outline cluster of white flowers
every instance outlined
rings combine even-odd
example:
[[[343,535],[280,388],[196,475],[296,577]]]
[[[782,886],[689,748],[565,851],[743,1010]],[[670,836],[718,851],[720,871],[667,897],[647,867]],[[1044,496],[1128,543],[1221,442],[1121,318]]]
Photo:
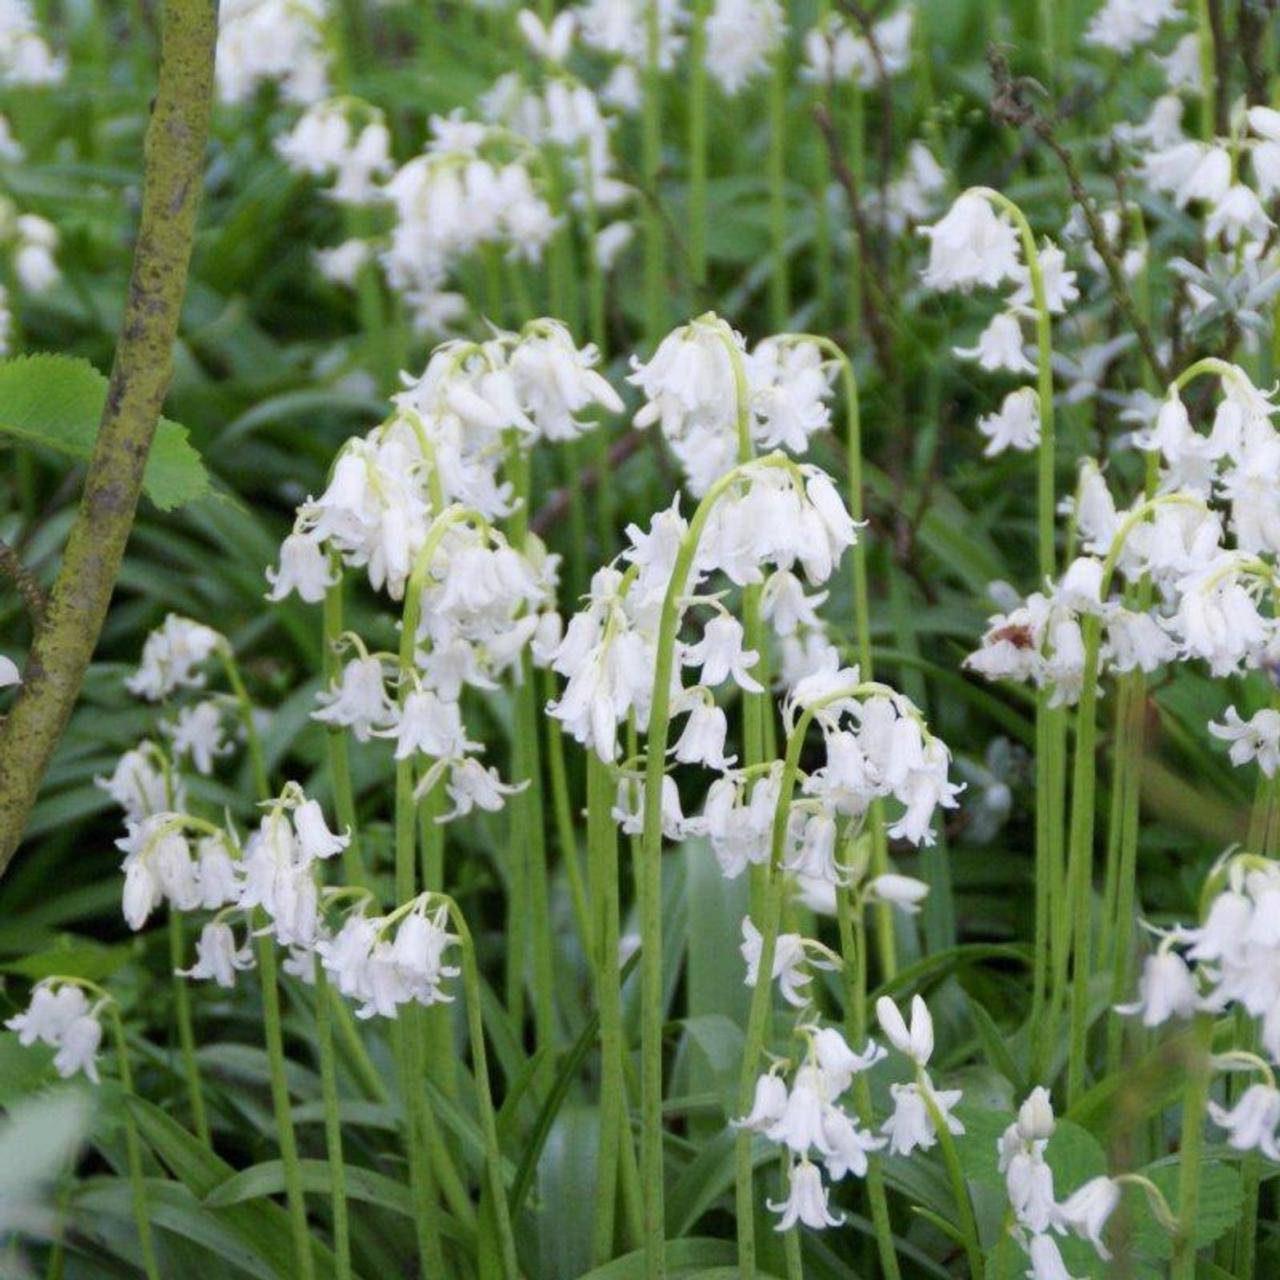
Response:
[[[1092,17],[1084,35],[1084,43],[1122,55],[1130,55],[1140,46],[1148,44],[1155,38],[1165,23],[1184,17],[1179,0],[1106,0]]]
[[[706,69],[726,93],[734,96],[755,79],[768,71],[770,60],[783,45],[788,31],[784,7],[775,0],[715,0],[705,24]]]
[[[423,894],[386,916],[367,916],[363,905],[348,913],[339,931],[318,941],[315,949],[327,974],[341,994],[359,1002],[356,1017],[396,1017],[400,1005],[411,1003],[428,1006],[453,999],[440,985],[460,971],[445,962],[447,949],[458,941],[458,936],[448,931],[448,906],[434,904],[433,894]],[[394,938],[387,937],[394,927]]]
[[[326,0],[227,0],[219,6],[219,29],[215,62],[218,93],[223,103],[234,104],[248,101],[264,84],[275,84],[286,101],[301,105],[312,104],[327,95],[329,79],[329,55],[326,29],[330,19]]]
[[[768,1207],[781,1215],[776,1230],[785,1231],[799,1223],[814,1229],[840,1225],[844,1217],[831,1211],[823,1170],[832,1184],[849,1175],[862,1178],[867,1172],[869,1155],[886,1148],[895,1155],[908,1156],[917,1150],[929,1150],[938,1143],[937,1119],[954,1135],[964,1134],[964,1125],[952,1113],[962,1096],[959,1090],[937,1090],[926,1069],[935,1047],[932,1017],[919,995],[912,998],[909,1026],[893,1001],[883,996],[876,1004],[877,1017],[887,1041],[912,1064],[916,1080],[889,1086],[894,1106],[877,1133],[863,1127],[871,1118],[851,1116],[839,1103],[857,1076],[888,1057],[885,1047],[870,1041],[861,1053],[853,1051],[840,1031],[802,1016],[795,1026],[793,1040],[804,1047],[796,1061],[779,1060],[757,1080],[750,1113],[732,1122],[784,1147],[788,1155],[788,1193],[785,1199]]]
[[[997,1141],[998,1169],[1005,1176],[1007,1193],[1016,1225],[1013,1235],[1027,1252],[1031,1268],[1028,1280],[1060,1280],[1068,1274],[1052,1232],[1073,1233],[1091,1242],[1103,1260],[1111,1258],[1101,1235],[1121,1196],[1120,1183],[1102,1174],[1085,1182],[1062,1202],[1056,1200],[1053,1173],[1045,1153],[1057,1125],[1047,1089],[1036,1087],[1024,1101],[1015,1119]]]
[[[380,257],[391,286],[404,294],[422,331],[436,332],[457,317],[456,297],[442,288],[450,272],[461,259],[484,248],[529,262],[538,262],[559,223],[548,202],[535,149],[512,133],[467,120],[432,118],[433,136],[425,151],[396,170],[382,190],[395,215],[389,245]]]
[[[1151,671],[1172,660],[1202,660],[1216,676],[1272,667],[1280,650],[1276,621],[1266,604],[1274,585],[1274,557],[1280,550],[1280,504],[1276,497],[1280,468],[1280,436],[1271,421],[1278,408],[1236,365],[1214,367],[1222,393],[1208,435],[1195,431],[1176,384],[1161,402],[1139,405],[1131,414],[1150,425],[1133,437],[1140,448],[1158,455],[1158,493],[1150,503],[1139,497],[1127,510],[1119,508],[1098,465],[1087,459],[1082,468],[1073,512],[1084,551],[1045,592],[1037,592],[991,619],[981,647],[965,664],[991,679],[1014,679],[1052,690],[1055,704],[1071,704],[1079,697],[1084,661],[1082,617],[1096,615],[1102,631],[1100,672]],[[1268,714],[1246,724],[1234,712],[1213,732],[1232,743],[1232,758],[1237,764],[1259,757],[1271,768],[1275,729]],[[1145,577],[1154,589],[1154,604],[1142,611],[1120,598],[1100,599],[1106,556],[1113,558],[1117,577],[1132,589]]]
[[[875,45],[863,34],[852,29],[845,18],[837,14],[829,14],[806,33],[803,43],[804,63],[801,69],[802,77],[824,84],[852,82],[865,91],[877,87],[884,76],[893,77],[905,71],[910,65],[911,41],[915,10],[908,4],[872,24],[872,36]]]
[[[54,54],[41,34],[29,0],[0,0],[0,86],[13,87],[60,84],[65,78],[67,67],[65,56]]]
[[[857,1075],[885,1057],[885,1049],[871,1041],[862,1053],[853,1051],[837,1028],[804,1023],[796,1028],[796,1039],[804,1043],[804,1056],[796,1063],[780,1063],[758,1079],[751,1111],[733,1124],[761,1135],[785,1148],[789,1154],[788,1193],[784,1201],[768,1206],[781,1215],[776,1230],[785,1231],[799,1223],[814,1229],[840,1225],[844,1217],[831,1212],[819,1165],[832,1183],[850,1175],[861,1178],[868,1170],[868,1153],[883,1149],[886,1140],[860,1127],[858,1120],[839,1104]],[[794,1066],[788,1083],[785,1070]]]
[[[722,319],[709,312],[667,335],[646,364],[633,357],[630,381],[639,388],[646,401],[634,419],[636,427],[658,425],[685,473],[688,490],[699,497],[739,460],[739,414],[745,410],[750,444],[766,449],[781,448],[798,455],[806,451],[811,437],[831,424],[828,403],[836,370],[816,343],[803,337],[782,336],[766,339],[749,352],[743,338]]]
[[[0,195],[0,253],[8,259],[6,272],[24,293],[34,295],[44,294],[58,282],[60,274],[54,255],[58,242],[58,232],[54,225],[39,215],[19,213],[12,201]],[[9,335],[12,324],[8,290],[0,283],[0,357],[8,353]],[[11,142],[8,155],[0,145],[0,158],[13,158],[12,149],[18,145]],[[7,130],[0,128],[0,144],[7,142]]]
[[[1235,1010],[1256,1021],[1258,1043],[1272,1065],[1280,1062],[1280,864],[1250,853],[1228,854],[1212,871],[1208,887],[1215,890],[1200,926],[1177,926],[1164,932],[1155,951],[1145,959],[1135,1003],[1118,1007],[1120,1013],[1140,1015],[1144,1026],[1156,1027],[1174,1018],[1185,1019],[1203,1011],[1219,1015]],[[1211,1060],[1222,1071],[1258,1071],[1264,1080],[1246,1088],[1230,1107],[1210,1100],[1209,1118],[1227,1132],[1230,1145],[1238,1150],[1259,1150],[1271,1160],[1280,1160],[1276,1129],[1280,1126],[1280,1098],[1271,1064],[1252,1053],[1234,1049]]]
[[[929,261],[924,272],[925,283],[936,290],[968,292],[977,286],[995,288],[1009,282],[1015,286],[1006,299],[1006,309],[992,319],[971,348],[956,347],[955,355],[976,361],[983,370],[1026,375],[1037,368],[1025,353],[1022,338],[1022,321],[1035,318],[1031,272],[1022,258],[1020,236],[1006,212],[997,213],[989,197],[971,190],[960,195],[939,223],[919,229],[930,241]],[[1029,452],[1040,442],[1040,407],[1037,390],[1026,386],[1006,396],[999,411],[978,420],[978,430],[989,441],[984,451],[989,458],[1010,449]],[[1046,238],[1037,256],[1047,309],[1051,315],[1061,315],[1078,296],[1075,271],[1067,269],[1064,252]]]
[[[760,655],[744,648],[744,628],[715,598],[697,595],[699,587],[712,573],[722,572],[736,587],[766,582],[766,569],[789,572],[798,565],[811,583],[824,583],[855,536],[854,525],[827,475],[815,467],[786,465],[777,456],[742,466],[712,508],[703,528],[681,600],[682,613],[695,606],[714,611],[697,643],[677,641],[671,704],[678,713],[688,712],[692,722],[676,747],[680,759],[725,768],[723,717],[711,704],[710,689],[731,679],[740,687],[757,692],[762,685],[751,672]],[[689,536],[689,525],[675,505],[655,515],[647,532],[629,527],[630,547],[621,554],[628,570],[608,567],[596,573],[586,607],[571,619],[550,663],[568,682],[561,698],[549,708],[576,740],[595,749],[603,760],[615,758],[618,724],[634,713],[638,728],[647,728],[660,614],[682,542]],[[682,666],[699,667],[700,682],[686,689],[679,675]]]
[[[154,702],[162,701],[180,688],[202,688],[206,678],[197,668],[226,643],[223,637],[212,628],[175,614],[168,614],[162,626],[148,634],[138,671],[124,682],[133,694]]]
[[[422,785],[433,785],[444,773],[454,807],[449,817],[500,806],[508,789],[472,755],[480,746],[467,738],[458,701],[465,686],[491,690],[502,673],[518,667],[526,645],[544,662],[560,641],[560,622],[554,610],[559,561],[531,534],[519,550],[488,522],[512,511],[511,487],[498,476],[507,453],[541,440],[569,441],[592,426],[582,415],[598,407],[617,412],[623,403],[597,369],[594,347],[577,348],[562,323],[539,319],[517,334],[500,332],[484,344],[453,342],[436,349],[423,375],[396,396],[391,417],[367,435],[347,441],[334,465],[327,491],[301,505],[295,530],[283,543],[279,570],[268,570],[271,600],[296,592],[310,603],[320,600],[336,580],[337,562],[366,570],[372,586],[401,601],[412,579],[418,592],[415,667],[406,677],[360,644],[332,688],[321,694],[316,719],[350,728],[362,742],[372,735],[394,737],[398,759],[420,752],[434,761]],[[388,694],[388,677],[398,682],[397,697]]]
[[[276,149],[291,169],[321,179],[334,178],[334,184],[326,193],[338,203],[358,205],[369,203],[379,195],[378,180],[387,178],[391,171],[390,134],[379,110],[350,98],[324,100],[312,105],[301,115],[290,131],[277,138]]]
[[[99,1082],[96,1058],[102,1035],[100,1016],[103,1000],[91,1006],[83,989],[72,981],[50,978],[39,982],[33,987],[28,1008],[4,1022],[7,1028],[17,1033],[20,1044],[27,1047],[38,1042],[56,1049],[53,1065],[61,1077],[68,1078],[81,1071],[95,1084]]]
[[[1239,247],[1250,257],[1257,256],[1268,240],[1273,223],[1264,205],[1280,190],[1280,111],[1255,105],[1244,113],[1235,136],[1208,141],[1187,138],[1170,127],[1160,141],[1165,144],[1148,152],[1143,163],[1143,176],[1151,190],[1170,196],[1179,208],[1198,205],[1204,213],[1203,234],[1208,245],[1222,240],[1232,249]],[[1246,171],[1252,179],[1252,186],[1244,181]]]

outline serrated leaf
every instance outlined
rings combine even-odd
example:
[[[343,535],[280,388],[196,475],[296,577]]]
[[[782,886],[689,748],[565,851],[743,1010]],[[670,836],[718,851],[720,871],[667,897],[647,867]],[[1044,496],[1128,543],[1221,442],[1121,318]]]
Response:
[[[36,354],[0,361],[0,431],[26,443],[48,447],[76,461],[87,461],[91,456],[108,388],[108,380],[84,359],[58,354]],[[210,492],[209,476],[197,451],[189,443],[186,428],[163,417],[159,422],[145,468],[144,491],[160,510],[172,510],[204,496]]]

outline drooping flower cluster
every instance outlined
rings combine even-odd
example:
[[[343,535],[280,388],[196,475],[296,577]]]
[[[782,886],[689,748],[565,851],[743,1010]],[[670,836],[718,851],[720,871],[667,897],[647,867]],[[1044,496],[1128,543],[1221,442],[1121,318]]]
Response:
[[[836,370],[815,342],[801,337],[782,336],[764,340],[748,353],[743,337],[711,312],[671,332],[646,364],[633,357],[630,381],[639,388],[646,401],[634,419],[638,428],[657,424],[684,471],[690,492],[699,497],[740,459],[742,429],[753,447],[784,449],[796,455],[806,452],[811,437],[831,424],[828,403]]]
[[[1007,211],[997,211],[987,193],[968,191],[959,196],[945,216],[937,224],[919,229],[930,241],[929,261],[923,275],[926,286],[943,291],[971,291],[974,287],[997,288],[1008,283],[1015,286],[1006,299],[1006,309],[993,317],[972,348],[956,347],[956,356],[976,361],[983,370],[1027,374],[1036,368],[1023,349],[1022,322],[1037,315],[1031,268],[1023,260],[1020,236]],[[989,441],[984,451],[989,458],[1010,448],[1028,452],[1040,442],[1040,407],[1036,389],[1027,386],[1007,395],[999,411],[978,420],[978,430]],[[1067,270],[1064,252],[1046,238],[1038,254],[1038,271],[1044,294],[1044,304],[1050,315],[1061,315],[1078,296],[1074,271]]]
[[[804,60],[800,75],[823,84],[852,82],[865,91],[877,87],[885,77],[893,77],[905,71],[910,63],[911,36],[914,22],[914,9],[908,4],[872,24],[871,39],[852,28],[843,16],[832,12],[807,32],[803,40]]]
[[[777,0],[716,0],[705,23],[706,68],[727,94],[735,95],[753,80],[768,71],[770,59],[784,42],[787,29],[785,11]]]
[[[275,84],[286,101],[304,106],[322,99],[329,90],[327,24],[330,20],[326,0],[227,0],[219,6],[219,29],[215,63],[218,93],[223,102],[233,104],[248,101],[263,84]]]
[[[397,169],[383,189],[395,216],[389,246],[380,257],[391,286],[404,294],[422,331],[439,332],[442,320],[454,319],[453,296],[442,290],[449,273],[462,258],[485,248],[521,261],[537,262],[559,223],[546,198],[545,183],[535,151],[519,137],[472,121],[436,118],[432,120],[433,136],[424,152]]]
[[[53,1064],[60,1077],[69,1078],[82,1071],[91,1082],[98,1083],[97,1054],[102,1035],[100,1016],[103,1001],[91,1005],[83,989],[75,982],[49,977],[35,984],[28,1007],[5,1022],[7,1028],[17,1033],[20,1045],[28,1046],[38,1042],[56,1049]]]
[[[445,963],[447,950],[460,939],[448,930],[448,905],[435,905],[432,894],[423,894],[386,916],[369,916],[362,905],[347,914],[338,932],[320,939],[314,947],[330,980],[343,995],[360,1003],[355,1016],[362,1018],[377,1016],[395,1018],[401,1005],[415,1003],[426,1007],[453,999],[441,984],[460,973],[457,967]]]
[[[998,1139],[998,1168],[1005,1178],[1007,1192],[1016,1227],[1014,1237],[1027,1252],[1032,1268],[1027,1274],[1035,1280],[1053,1280],[1068,1273],[1052,1233],[1077,1235],[1091,1242],[1103,1260],[1111,1258],[1101,1235],[1121,1196],[1120,1183],[1103,1174],[1088,1180],[1061,1202],[1056,1199],[1053,1172],[1045,1154],[1057,1126],[1047,1089],[1036,1087],[1024,1101],[1015,1120]]]
[[[868,1170],[868,1153],[883,1149],[886,1140],[868,1131],[840,1104],[857,1074],[872,1067],[885,1056],[885,1049],[871,1041],[861,1053],[854,1051],[837,1028],[806,1023],[796,1027],[795,1040],[803,1045],[803,1054],[796,1063],[780,1063],[757,1080],[751,1112],[734,1122],[736,1126],[755,1132],[782,1146],[789,1154],[788,1193],[783,1201],[768,1206],[780,1215],[776,1230],[785,1231],[799,1223],[814,1229],[841,1225],[843,1217],[830,1211],[822,1170],[833,1183],[848,1176],[863,1177]]]
[[[29,0],[0,0],[0,86],[12,87],[60,84],[66,76],[67,65],[65,57],[53,53],[40,31]]]
[[[715,503],[704,525],[682,595],[685,610],[695,607],[713,611],[698,643],[677,641],[671,703],[678,712],[688,712],[695,725],[677,748],[686,761],[723,762],[722,716],[710,704],[710,690],[728,680],[750,691],[761,687],[752,671],[760,656],[745,647],[743,626],[713,598],[698,595],[702,582],[721,572],[736,586],[764,583],[767,569],[789,572],[798,566],[811,583],[825,582],[855,536],[854,526],[827,476],[816,467],[783,465],[779,456],[742,466]],[[647,533],[633,526],[627,531],[631,545],[621,556],[628,569],[604,568],[595,575],[586,608],[571,619],[550,663],[568,682],[561,698],[549,708],[576,739],[610,761],[616,756],[617,726],[634,713],[638,728],[647,728],[661,609],[682,543],[691,535],[677,504],[655,516]],[[686,688],[679,672],[685,666],[699,669],[699,682]]]
[[[326,194],[339,203],[359,205],[371,202],[379,195],[379,179],[383,180],[391,173],[390,134],[379,110],[348,98],[319,101],[307,109],[289,132],[277,138],[276,149],[291,169],[321,179],[335,179]]]
[[[180,688],[203,688],[207,676],[197,669],[211,657],[226,640],[211,628],[175,614],[168,614],[162,626],[148,634],[138,671],[124,682],[130,692],[149,701],[158,702],[168,697]]]

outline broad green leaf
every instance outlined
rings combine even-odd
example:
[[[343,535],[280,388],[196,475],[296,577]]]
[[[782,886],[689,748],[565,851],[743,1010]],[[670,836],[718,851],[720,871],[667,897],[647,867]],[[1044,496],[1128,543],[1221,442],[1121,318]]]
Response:
[[[233,1176],[234,1169],[158,1108],[141,1098],[130,1096],[126,1100],[146,1140],[162,1163],[198,1198],[202,1199]],[[285,1277],[296,1274],[289,1220],[284,1208],[272,1202],[254,1201],[211,1211],[279,1275]],[[334,1259],[331,1251],[314,1237],[311,1250],[318,1280],[326,1280],[334,1275]]]
[[[1240,1217],[1242,1202],[1241,1180],[1237,1169],[1221,1161],[1206,1160],[1201,1162],[1198,1209],[1193,1234],[1197,1249],[1215,1242],[1234,1226]],[[1150,1257],[1168,1260],[1172,1255],[1173,1243],[1169,1235],[1158,1223],[1144,1199],[1136,1208],[1135,1242],[1139,1250]],[[1178,1185],[1182,1170],[1177,1162],[1162,1162],[1141,1171],[1162,1191],[1176,1216],[1178,1210]]]
[[[258,1257],[250,1246],[214,1214],[205,1209],[185,1185],[160,1179],[148,1179],[146,1186],[148,1216],[154,1225],[184,1238],[230,1263],[238,1273],[269,1280],[278,1273]],[[70,1207],[72,1227],[78,1215],[84,1215],[94,1227],[100,1215],[114,1217],[132,1224],[134,1214],[131,1185],[126,1178],[105,1177],[86,1180],[78,1190]]]
[[[0,361],[0,431],[26,443],[50,448],[76,461],[87,461],[92,453],[108,387],[108,380],[84,359],[58,354],[36,354]],[[210,493],[209,478],[199,455],[188,441],[186,428],[162,417],[158,425],[144,474],[144,491],[160,510],[173,510]]]
[[[695,1277],[721,1276],[726,1278],[737,1275],[737,1247],[734,1241],[708,1238],[695,1238],[686,1240],[666,1241],[662,1254],[671,1280],[691,1280]],[[646,1274],[644,1250],[638,1250],[586,1273],[580,1280],[641,1280]],[[760,1280],[777,1280],[775,1276],[756,1270]]]

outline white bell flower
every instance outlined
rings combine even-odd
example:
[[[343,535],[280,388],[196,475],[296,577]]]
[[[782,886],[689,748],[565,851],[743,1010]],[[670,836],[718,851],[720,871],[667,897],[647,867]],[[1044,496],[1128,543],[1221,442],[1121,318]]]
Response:
[[[95,1085],[100,1083],[96,1059],[102,1036],[102,1027],[97,1017],[91,1011],[72,1020],[62,1033],[52,1064],[59,1075],[66,1080],[81,1071]]]
[[[893,1046],[921,1067],[927,1065],[934,1049],[934,1035],[932,1018],[924,1001],[918,994],[912,997],[910,1029],[907,1025],[893,1000],[886,996],[880,997],[876,1003],[877,1018],[883,1031]]]
[[[962,359],[976,361],[982,369],[989,372],[1004,371],[1015,373],[1034,373],[1037,365],[1025,355],[1020,319],[1012,311],[996,314],[980,335],[975,346],[970,348],[953,347],[953,354]]]
[[[785,1082],[777,1075],[771,1072],[760,1076],[757,1080],[751,1109],[746,1116],[732,1121],[734,1127],[745,1128],[755,1132],[763,1133],[779,1122],[786,1108],[788,1097],[788,1092]]]
[[[785,40],[787,29],[784,8],[775,0],[715,0],[705,26],[706,68],[728,96],[734,96],[751,81],[767,72],[770,59]]]
[[[1004,215],[997,215],[985,197],[965,192],[955,200],[951,208],[938,223],[918,229],[930,242],[929,263],[924,272],[924,283],[932,289],[969,291],[975,286],[994,287],[1006,280],[1016,279],[1019,262],[1020,243],[1017,231]]]
[[[703,764],[710,768],[723,772],[733,765],[737,757],[724,755],[728,729],[727,718],[724,711],[713,703],[700,697],[695,699],[682,732],[673,749],[675,759],[682,763]]]
[[[394,721],[395,709],[386,692],[382,662],[378,657],[355,657],[347,662],[336,683],[316,696],[322,708],[311,713],[312,718],[331,725],[350,727],[358,741],[367,742],[373,731]]]
[[[869,1167],[868,1154],[883,1149],[886,1139],[859,1128],[846,1112],[836,1106],[826,1106],[822,1118],[822,1136],[828,1150],[824,1156],[823,1163],[828,1175],[835,1182],[850,1174],[856,1177],[865,1177]]]
[[[779,1203],[767,1200],[767,1208],[781,1215],[775,1229],[784,1232],[799,1223],[814,1229],[842,1225],[844,1215],[831,1213],[828,1203],[828,1193],[817,1167],[807,1160],[800,1160],[790,1171],[787,1199]]]
[[[197,943],[197,959],[189,969],[176,969],[175,974],[196,979],[211,979],[220,987],[229,989],[235,986],[237,972],[253,968],[255,961],[249,944],[237,949],[232,928],[224,922],[212,921],[205,924]]]
[[[890,1092],[894,1102],[894,1111],[881,1127],[881,1131],[888,1139],[889,1152],[908,1157],[915,1149],[929,1150],[937,1143],[937,1134],[924,1097],[916,1083],[890,1085]],[[965,1133],[963,1124],[949,1113],[962,1096],[960,1090],[940,1091],[928,1086],[939,1112],[951,1133],[957,1135]]]
[[[30,1003],[27,1008],[7,1020],[4,1025],[18,1035],[19,1043],[25,1047],[38,1042],[51,1046],[59,1045],[69,1025],[89,1012],[89,1003],[82,988],[68,983],[59,984],[46,978],[32,988]]]
[[[851,1049],[841,1032],[835,1027],[823,1026],[812,1033],[813,1052],[822,1075],[827,1097],[836,1098],[848,1089],[854,1076],[872,1067],[886,1056],[883,1046],[869,1040],[866,1049],[860,1054]]]
[[[1038,1234],[1031,1237],[1028,1247],[1028,1251],[1031,1269],[1025,1273],[1027,1280],[1082,1280],[1070,1275],[1062,1258],[1058,1245],[1050,1234]],[[1116,0],[1109,0],[1113,5]]]
[[[1107,1176],[1097,1176],[1082,1185],[1057,1207],[1056,1217],[1059,1228],[1066,1228],[1092,1243],[1102,1260],[1109,1260],[1111,1255],[1102,1241],[1102,1232],[1120,1200],[1121,1188],[1117,1182]]]
[[[304,602],[317,603],[323,600],[329,588],[335,584],[339,577],[313,534],[295,532],[287,536],[281,546],[279,570],[268,567],[265,575],[272,589],[265,598],[274,602],[280,601],[295,591]]]
[[[779,934],[776,940],[771,977],[777,980],[783,998],[794,1007],[801,1008],[808,1004],[810,997],[803,989],[810,981],[812,975],[805,970],[806,955],[803,937],[797,934]],[[745,985],[753,988],[757,985],[763,944],[762,936],[749,917],[745,915],[742,922],[743,941],[739,948],[746,965]]]
[[[1241,718],[1235,707],[1227,707],[1222,722],[1210,721],[1208,727],[1210,734],[1222,741],[1230,743],[1229,756],[1232,763],[1238,767],[1256,759],[1261,772],[1267,777],[1272,777],[1280,763],[1280,713],[1270,708],[1260,710],[1247,720]]]
[[[124,682],[129,691],[150,701],[160,701],[182,687],[198,688],[204,684],[204,676],[194,669],[211,656],[223,638],[211,628],[174,614],[169,614],[160,628],[152,631],[145,641],[138,671]]]
[[[1009,449],[1024,452],[1035,450],[1040,440],[1040,412],[1038,396],[1034,388],[1025,387],[1006,394],[999,411],[979,418],[977,424],[978,431],[989,440],[983,451],[986,458],[995,457]]]
[[[350,833],[339,835],[331,832],[327,826],[320,804],[315,799],[306,799],[293,810],[292,819],[295,833],[303,860],[326,859],[340,852],[347,847],[350,841]]]
[[[730,677],[741,688],[750,692],[763,693],[763,687],[750,673],[748,668],[755,666],[760,656],[755,650],[743,649],[744,631],[741,623],[730,614],[717,615],[705,625],[701,641],[683,650],[683,664],[701,667],[701,683],[708,687],[716,687]]]
[[[231,744],[223,740],[222,705],[217,700],[209,699],[181,709],[174,724],[168,728],[175,757],[189,756],[192,766],[199,773],[206,776],[212,774],[215,760],[231,751]]]
[[[1232,1108],[1226,1108],[1211,1100],[1208,1105],[1209,1115],[1213,1123],[1228,1132],[1228,1144],[1234,1149],[1244,1151],[1258,1150],[1270,1160],[1280,1162],[1280,1148],[1277,1144],[1276,1131],[1280,1121],[1280,1091],[1272,1085],[1257,1083],[1248,1087]]]
[[[873,878],[866,886],[865,899],[868,903],[886,903],[894,906],[908,914],[916,914],[920,910],[919,903],[929,894],[930,886],[915,878],[893,873],[887,873]]]
[[[1147,956],[1139,982],[1139,999],[1131,1004],[1116,1006],[1116,1012],[1127,1015],[1141,1014],[1143,1026],[1152,1027],[1161,1025],[1173,1017],[1188,1018],[1194,1015],[1201,1005],[1195,977],[1182,958],[1171,950],[1163,949]]]

